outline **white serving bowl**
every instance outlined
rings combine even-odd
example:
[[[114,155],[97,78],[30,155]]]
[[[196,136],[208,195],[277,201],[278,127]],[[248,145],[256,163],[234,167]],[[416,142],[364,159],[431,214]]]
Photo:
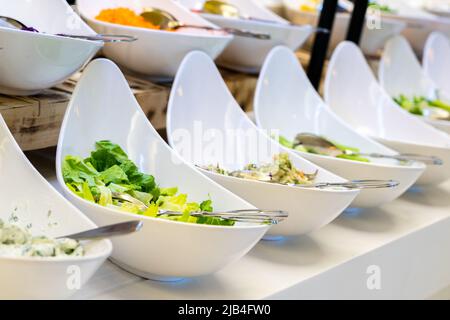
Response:
[[[426,74],[436,85],[439,89],[443,91],[445,95],[450,96],[450,79],[448,75],[450,71],[450,39],[444,34],[440,32],[433,32],[428,38],[424,49],[424,53],[422,61],[423,67]]]
[[[273,21],[274,23],[263,22],[245,19],[234,19],[212,14],[202,14],[200,15],[215,24],[222,27],[235,28],[270,35],[271,39],[267,40],[252,39],[243,37],[235,37],[231,43],[224,51],[217,61],[220,65],[239,71],[251,73],[258,73],[263,63],[266,56],[272,48],[278,45],[284,45],[294,50],[298,49],[307,39],[312,34],[312,27],[306,24],[299,26],[290,25],[289,22],[274,13],[259,3],[252,0],[228,0],[227,2],[236,6],[240,10],[241,16]],[[203,6],[204,0],[177,0],[191,10],[200,10]]]
[[[230,170],[241,169],[247,164],[252,163],[260,164],[272,162],[273,155],[286,151],[296,167],[308,173],[319,171],[316,181],[343,182],[343,179],[299,157],[289,150],[283,148],[255,126],[242,110],[232,96],[212,60],[200,52],[192,52],[185,58],[176,77],[169,102],[167,121],[167,132],[170,145],[184,158],[196,165],[218,164],[223,168]],[[259,208],[284,210],[289,212],[289,218],[285,222],[270,229],[268,235],[272,237],[298,235],[310,232],[327,224],[336,218],[356,197],[359,191],[306,189],[295,187],[242,179],[221,175],[204,170],[203,173]]]
[[[425,172],[418,181],[418,184],[436,184],[446,181],[450,176],[450,137],[445,133],[427,124],[398,106],[378,83],[364,57],[362,53],[356,45],[345,41],[335,50],[329,65],[325,82],[325,101],[338,116],[360,133],[364,134],[401,153],[411,153],[429,156],[434,155],[445,161],[443,166],[428,166]]]
[[[58,34],[94,35],[95,34],[73,11],[65,0],[0,0],[0,16],[10,16],[42,32],[38,33],[0,27],[0,93],[14,95],[30,95],[51,87],[64,81],[81,68],[85,63],[91,59],[102,46],[103,42],[74,39],[53,35]]]
[[[424,49],[424,53],[422,63],[425,74],[433,81],[437,88],[439,88],[441,94],[445,95],[446,97],[450,97],[450,39],[440,32],[434,32],[428,38]]]
[[[108,60],[100,59],[93,62],[87,67],[74,93],[63,123],[57,151],[57,178],[69,200],[100,225],[117,223],[138,218],[143,219],[144,225],[141,232],[112,240],[115,246],[112,257],[116,263],[127,270],[144,277],[157,280],[176,280],[180,278],[201,276],[213,273],[246,254],[262,237],[269,227],[265,225],[238,225],[231,227],[199,225],[183,223],[125,213],[89,202],[73,194],[66,186],[62,177],[61,166],[63,159],[68,155],[88,156],[93,149],[96,141],[107,139],[119,144],[142,171],[153,175],[157,183],[163,187],[179,187],[180,193],[187,193],[190,201],[201,202],[210,196],[216,211],[255,208],[204,176],[191,166],[182,161],[162,139],[150,123],[134,97],[123,75],[115,64]]]
[[[405,23],[406,27],[402,33],[411,44],[417,54],[421,56],[427,37],[434,31],[440,31],[444,33],[448,36],[450,36],[450,18],[440,17],[426,11],[417,6],[413,6],[410,0],[377,0],[381,4],[387,4],[396,11],[395,14],[382,14],[383,17],[387,17]]]
[[[420,64],[413,50],[407,40],[401,36],[391,38],[388,42],[380,62],[378,71],[380,84],[393,99],[403,94],[410,98],[417,96],[423,96],[432,99],[437,98],[437,93],[441,91],[429,77],[425,73]],[[450,121],[442,120],[435,120],[420,116],[419,118],[439,129],[450,134]]]
[[[309,81],[294,52],[285,47],[276,47],[268,56],[260,74],[255,95],[254,109],[257,125],[264,130],[277,132],[282,136],[292,140],[299,133],[312,133],[322,136],[342,144],[358,148],[364,153],[377,153],[395,156],[396,152],[360,134],[336,116],[324,102]],[[419,177],[425,170],[425,164],[415,162],[410,165],[402,165],[396,160],[377,159],[371,158],[369,163],[353,161],[293,150],[299,155],[349,180],[370,179],[394,180],[400,182],[399,186],[392,188],[362,190],[351,206],[358,207],[377,207],[394,200],[404,193]]]
[[[391,37],[400,33],[405,27],[405,23],[384,17],[380,21],[380,26],[375,27],[374,21],[372,23],[373,18],[369,18],[363,31],[361,42],[361,47],[364,53],[368,55],[377,55],[384,46],[385,42]],[[319,13],[305,12],[300,10],[300,5],[303,0],[284,0],[286,15],[291,22],[298,24],[306,24],[317,25],[319,17]],[[347,13],[337,13],[335,19],[333,30],[330,42],[329,53],[330,55],[339,43],[345,39],[350,21],[350,15]],[[307,45],[312,46],[312,38]],[[374,27],[368,27],[373,25]]]
[[[142,12],[145,7],[154,7],[168,11],[183,23],[187,24],[210,27],[215,26],[171,0],[77,0],[77,7],[82,16],[98,33],[123,34],[138,37],[137,41],[131,43],[111,44],[105,45],[104,54],[126,69],[131,71],[158,79],[173,78],[183,57],[192,50],[200,50],[205,52],[214,60],[229,43],[233,37],[222,32],[214,32],[197,29],[189,29],[185,28],[172,32],[133,27],[99,21],[94,18],[104,9],[123,7],[133,9],[137,13]]]
[[[4,183],[0,195],[1,212],[0,217],[4,222],[10,222],[25,228],[31,226],[30,232],[36,236],[43,235],[56,238],[95,228],[96,226],[57,192],[35,169],[24,155],[15,141],[1,115],[0,118],[0,174]],[[108,257],[113,249],[110,240],[97,241],[84,243],[86,254],[82,257],[54,258],[21,257],[15,258],[0,257],[0,299],[67,299],[86,283]],[[78,283],[80,287],[76,288]]]

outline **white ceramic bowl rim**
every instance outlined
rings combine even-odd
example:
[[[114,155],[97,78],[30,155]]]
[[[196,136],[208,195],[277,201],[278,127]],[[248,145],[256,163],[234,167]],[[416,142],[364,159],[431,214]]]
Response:
[[[103,46],[103,42],[101,41],[95,41],[91,40],[74,38],[66,37],[54,34],[45,33],[37,32],[33,32],[16,29],[12,29],[0,26],[0,33],[15,33],[15,36],[22,36],[27,37],[25,36],[34,37],[39,37],[49,39],[57,39],[63,41],[72,42],[87,43],[94,44],[98,44],[99,46]]]
[[[418,169],[426,167],[424,163],[417,161],[411,161],[410,163],[403,165],[392,163],[382,163],[378,161],[378,159],[371,160],[371,162],[367,162],[357,161],[327,156],[318,154],[314,154],[302,151],[296,150],[294,148],[294,151],[301,154],[305,154],[317,157],[323,159],[334,159],[335,161],[349,163],[353,163],[361,165],[378,167],[389,168],[401,169],[405,170],[412,169]]]
[[[241,178],[230,176],[223,175],[203,169],[199,169],[202,171],[209,174],[220,177],[227,178],[230,180],[235,181],[245,181],[258,184],[263,184],[267,185],[267,184],[275,186],[286,189],[296,189],[300,190],[313,192],[328,193],[347,193],[351,191],[355,191],[356,190],[348,189],[332,189],[310,188],[304,188],[293,186],[276,183],[272,183],[261,181]]]
[[[262,26],[267,27],[268,30],[273,29],[277,30],[280,29],[286,29],[291,30],[296,29],[300,30],[301,29],[308,29],[313,27],[307,24],[303,25],[296,25],[288,23],[289,22],[284,23],[280,21],[275,21],[266,20],[269,22],[247,19],[240,19],[225,17],[220,15],[201,13],[202,17],[213,20],[228,22],[237,22],[245,26]]]
[[[139,30],[140,31],[145,32],[149,34],[157,34],[166,35],[169,37],[176,37],[199,38],[224,38],[228,39],[234,36],[225,32],[222,34],[214,34],[211,32],[204,32],[200,33],[190,32],[174,32],[162,30],[131,26],[107,22],[88,17],[82,14],[83,18],[89,21],[100,25],[122,29],[130,32]],[[221,32],[220,27],[216,27],[218,28],[217,32]]]

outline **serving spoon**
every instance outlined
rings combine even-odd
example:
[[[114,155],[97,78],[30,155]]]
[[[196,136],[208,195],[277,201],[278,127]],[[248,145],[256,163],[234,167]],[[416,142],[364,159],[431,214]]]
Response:
[[[392,159],[400,161],[419,161],[429,165],[443,165],[443,161],[435,156],[425,156],[414,154],[386,155],[375,153],[363,153],[348,151],[343,151],[338,148],[335,144],[327,139],[315,134],[311,133],[301,133],[296,136],[294,143],[294,146],[298,146],[301,145],[309,147],[317,147],[326,152],[328,152],[334,156],[339,155],[355,155],[374,158],[381,158]]]
[[[222,212],[211,212],[199,211],[190,213],[190,216],[199,217],[214,217],[239,222],[263,224],[276,225],[288,218],[288,213],[283,211],[271,210],[246,209],[244,210],[237,210]],[[148,206],[139,200],[126,193],[113,193],[112,195],[114,199],[120,200],[131,203],[139,207],[140,210],[144,211],[148,209]],[[159,217],[164,215],[175,216],[181,216],[184,214],[180,212],[160,210],[156,216]]]
[[[57,238],[58,239],[66,238],[76,240],[89,240],[102,239],[111,237],[120,236],[140,231],[142,229],[143,223],[142,221],[128,221],[130,222],[121,223],[97,228],[79,233]]]
[[[250,16],[245,16],[241,14],[239,8],[232,4],[228,3],[224,1],[216,0],[211,0],[209,1],[205,1],[202,10],[193,10],[194,12],[199,13],[204,13],[211,14],[220,15],[227,18],[231,18],[244,20],[248,20],[258,22],[276,24],[282,25],[299,26],[291,22],[283,23],[277,21],[259,18],[254,17]],[[325,33],[329,33],[329,29],[319,28],[314,28],[315,32]]]
[[[145,7],[141,15],[145,20],[151,23],[156,26],[158,26],[163,30],[176,30],[182,28],[190,28],[201,29],[211,31],[222,31],[236,36],[254,38],[262,40],[267,40],[271,39],[270,34],[255,33],[250,31],[233,28],[221,28],[195,25],[183,24],[175,17],[170,13],[164,10],[156,8],[150,7]]]
[[[58,34],[56,35],[58,36],[70,38],[86,40],[95,41],[102,41],[106,43],[128,42],[132,42],[137,40],[137,38],[132,36],[120,35],[105,35],[99,34],[91,36],[83,35]],[[0,16],[0,27],[4,27],[21,30],[33,32],[40,32],[33,27],[29,27],[20,21],[16,19],[9,17],[4,16]]]

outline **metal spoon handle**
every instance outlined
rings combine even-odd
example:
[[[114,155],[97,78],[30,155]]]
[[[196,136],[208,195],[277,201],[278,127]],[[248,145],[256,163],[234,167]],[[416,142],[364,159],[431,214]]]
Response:
[[[225,30],[226,32],[236,36],[243,37],[252,38],[262,40],[270,40],[271,38],[272,37],[268,34],[256,33],[246,30],[237,29],[233,28],[223,28],[224,32]]]
[[[360,155],[376,158],[383,158],[394,159],[400,161],[418,161],[431,165],[443,165],[443,160],[434,156],[426,156],[414,154],[410,154],[390,155],[386,155],[374,153],[370,154],[362,154]]]
[[[143,221],[131,221],[129,222],[121,223],[102,227],[75,234],[62,237],[58,238],[67,238],[77,240],[90,240],[107,238],[111,237],[124,235],[136,232],[140,230],[143,225]]]
[[[59,36],[66,37],[70,38],[87,40],[94,41],[101,41],[107,43],[114,43],[129,42],[133,42],[137,40],[138,38],[136,37],[124,35],[114,35],[100,34],[91,36],[81,35],[59,34],[57,35]]]
[[[191,28],[207,30],[212,31],[223,31],[230,34],[237,36],[252,38],[254,38],[264,40],[270,40],[270,35],[268,34],[255,33],[250,31],[233,28],[220,28],[204,26],[190,25],[181,24],[176,27],[179,28]]]
[[[393,188],[399,185],[399,182],[391,180],[354,180],[346,182],[338,183],[331,183],[325,182],[306,185],[296,185],[297,187],[310,188],[318,188],[320,189],[341,187],[349,189],[370,189],[389,188]]]

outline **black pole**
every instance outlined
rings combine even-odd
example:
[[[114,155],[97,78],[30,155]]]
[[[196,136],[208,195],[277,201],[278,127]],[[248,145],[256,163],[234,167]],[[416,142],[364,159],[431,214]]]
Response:
[[[369,2],[369,0],[354,0],[354,7],[350,23],[347,34],[347,40],[353,42],[358,45],[360,41],[365,22],[365,18]]]
[[[308,69],[308,76],[313,86],[317,89],[319,88],[329,44],[333,26],[335,15],[336,15],[338,0],[324,0],[318,25],[318,32],[316,33]],[[329,30],[329,32],[320,32],[324,29]]]

